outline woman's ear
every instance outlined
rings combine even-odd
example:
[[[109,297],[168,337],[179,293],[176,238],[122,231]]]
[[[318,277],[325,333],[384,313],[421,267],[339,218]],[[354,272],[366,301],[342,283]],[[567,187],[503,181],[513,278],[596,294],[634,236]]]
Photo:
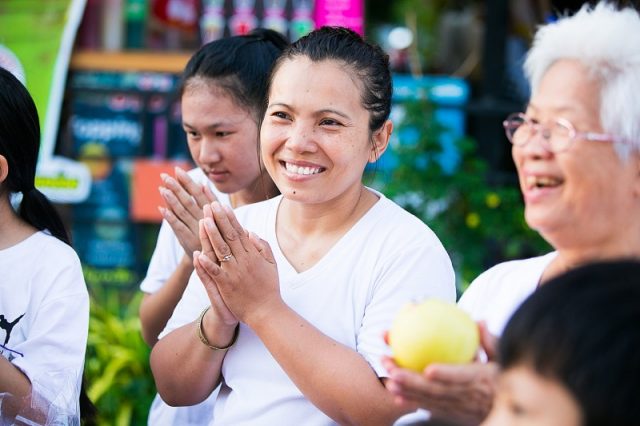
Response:
[[[389,142],[393,129],[393,124],[390,120],[386,120],[379,130],[376,131],[372,136],[372,147],[368,162],[372,163],[377,161],[387,149]]]
[[[0,183],[4,182],[6,179],[8,175],[9,169],[8,167],[8,163],[5,157],[6,156],[0,155]]]

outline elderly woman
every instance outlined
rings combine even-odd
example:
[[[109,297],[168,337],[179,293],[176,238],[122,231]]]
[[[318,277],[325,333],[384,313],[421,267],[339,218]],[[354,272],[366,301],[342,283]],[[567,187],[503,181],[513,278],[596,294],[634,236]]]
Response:
[[[635,98],[640,89],[640,17],[633,9],[617,10],[612,4],[601,3],[592,8],[585,6],[573,16],[563,18],[538,30],[524,67],[532,87],[532,96],[525,112],[512,114],[504,122],[507,138],[513,145],[512,152],[525,202],[525,218],[530,227],[538,231],[556,250],[544,256],[500,264],[480,275],[471,285],[458,303],[477,320],[484,322],[491,335],[500,335],[508,319],[525,298],[552,277],[577,266],[597,259],[640,258],[640,105]],[[399,368],[388,358],[384,363],[391,375],[386,388],[396,396],[396,403],[410,404],[430,410],[432,415],[459,424],[477,424],[486,416],[492,401],[496,369],[493,363],[475,363],[463,366],[431,365],[420,375]],[[492,345],[486,344],[486,351],[491,358]]]

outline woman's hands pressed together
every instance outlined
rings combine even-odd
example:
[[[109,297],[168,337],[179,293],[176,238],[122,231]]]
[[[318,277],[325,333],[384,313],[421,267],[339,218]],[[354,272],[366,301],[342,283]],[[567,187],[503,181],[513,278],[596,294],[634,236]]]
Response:
[[[273,309],[283,304],[280,294],[277,267],[270,246],[254,234],[250,234],[240,225],[231,208],[215,201],[203,207],[204,217],[201,222],[199,235],[202,251],[194,253],[194,265],[197,273],[205,287],[215,311],[221,314],[225,323],[230,324],[235,320],[251,325],[253,321],[258,321],[266,316]]]

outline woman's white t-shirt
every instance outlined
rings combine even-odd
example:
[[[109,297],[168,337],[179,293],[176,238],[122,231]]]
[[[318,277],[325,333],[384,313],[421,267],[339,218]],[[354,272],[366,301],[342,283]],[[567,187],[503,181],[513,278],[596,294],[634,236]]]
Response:
[[[313,267],[301,273],[297,273],[280,250],[276,236],[276,215],[283,196],[236,209],[238,220],[246,229],[255,233],[271,245],[278,267],[281,296],[287,304],[326,335],[358,352],[371,366],[376,375],[383,378],[388,374],[380,363],[382,355],[389,355],[389,349],[382,338],[400,308],[406,303],[433,297],[455,302],[454,272],[449,257],[436,236],[425,224],[379,193],[379,200]],[[335,423],[304,397],[251,329],[241,323],[238,340],[227,352],[222,368],[224,383],[216,402],[213,424],[230,425],[263,425],[286,424],[327,425]],[[194,273],[162,336],[179,327],[195,320],[209,301],[202,284]]]

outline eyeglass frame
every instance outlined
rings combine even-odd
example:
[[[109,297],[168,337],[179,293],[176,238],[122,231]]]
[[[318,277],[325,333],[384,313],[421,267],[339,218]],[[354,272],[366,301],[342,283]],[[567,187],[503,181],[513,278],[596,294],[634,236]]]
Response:
[[[549,128],[541,123],[537,123],[525,114],[521,112],[517,112],[509,114],[502,124],[507,138],[512,145],[517,146],[525,146],[533,137],[539,133],[545,141],[545,148],[549,151],[555,153],[565,152],[571,147],[575,139],[579,138],[583,138],[589,141],[604,142],[624,143],[626,139],[606,133],[588,132],[581,132],[576,130],[574,125],[569,120],[562,118],[557,118],[553,124],[560,124],[569,130],[566,146],[560,149],[554,149],[550,142],[551,136]],[[533,131],[532,135],[521,143],[515,143],[513,139],[514,132],[510,135],[509,130],[513,129],[512,125],[514,118],[518,118],[522,120],[522,124],[514,129],[517,130],[521,125],[526,123],[531,127]],[[548,135],[545,135],[545,130]]]

